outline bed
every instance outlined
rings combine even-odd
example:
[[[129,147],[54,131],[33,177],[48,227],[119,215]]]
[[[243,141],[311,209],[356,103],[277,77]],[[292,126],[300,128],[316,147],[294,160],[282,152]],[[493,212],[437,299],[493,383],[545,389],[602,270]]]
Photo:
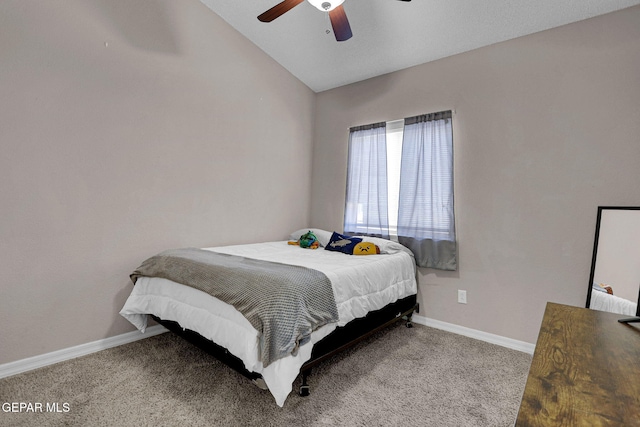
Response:
[[[410,322],[411,314],[418,309],[416,298],[417,289],[415,263],[412,253],[402,245],[387,240],[360,236],[362,240],[376,245],[381,254],[368,256],[352,255],[324,248],[338,248],[335,234],[322,230],[312,229],[320,244],[319,249],[304,249],[287,241],[280,241],[200,249],[198,253],[211,254],[216,257],[229,257],[233,260],[241,258],[253,262],[282,264],[321,273],[328,280],[337,315],[322,321],[297,342],[294,350],[283,356],[274,356],[265,360],[265,337],[250,320],[233,305],[191,286],[187,286],[165,277],[138,276],[132,291],[120,313],[141,331],[145,331],[150,317],[207,351],[270,392],[279,406],[283,406],[297,376],[303,373],[302,395],[308,394],[307,377],[316,364],[374,331],[402,318]],[[301,229],[292,233],[292,238],[300,237]]]
[[[596,310],[605,311],[630,316],[635,316],[637,309],[637,303],[617,296],[607,292],[603,292],[601,287],[598,285],[593,285],[593,290],[591,293],[590,308]]]

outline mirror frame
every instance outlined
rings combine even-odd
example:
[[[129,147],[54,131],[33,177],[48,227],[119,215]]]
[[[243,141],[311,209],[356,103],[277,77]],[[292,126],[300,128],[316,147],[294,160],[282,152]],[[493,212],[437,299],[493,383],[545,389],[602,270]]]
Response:
[[[592,292],[593,281],[594,279],[597,256],[601,221],[602,213],[605,210],[640,210],[640,206],[598,206],[598,209],[596,225],[594,242],[591,266],[586,304],[585,307],[590,309],[590,303]],[[639,304],[640,302],[640,296],[639,298]]]

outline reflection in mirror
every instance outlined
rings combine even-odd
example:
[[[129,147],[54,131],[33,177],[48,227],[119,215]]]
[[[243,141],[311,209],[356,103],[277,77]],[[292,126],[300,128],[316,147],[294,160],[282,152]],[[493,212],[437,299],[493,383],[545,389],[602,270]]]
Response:
[[[640,316],[640,309],[639,305],[640,291],[640,207],[599,207],[598,212],[590,279],[586,307],[598,310],[611,312],[629,316]]]

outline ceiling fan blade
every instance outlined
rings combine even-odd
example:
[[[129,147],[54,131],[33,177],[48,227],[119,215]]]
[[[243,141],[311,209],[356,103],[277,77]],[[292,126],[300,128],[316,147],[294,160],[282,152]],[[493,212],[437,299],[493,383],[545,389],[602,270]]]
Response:
[[[401,0],[399,1],[409,2],[412,0]]]
[[[333,29],[334,34],[337,41],[345,41],[352,37],[352,32],[345,12],[342,5],[341,5],[328,12],[329,16]]]
[[[290,10],[304,1],[305,0],[285,0],[271,8],[257,17],[262,22],[270,22],[274,20]]]

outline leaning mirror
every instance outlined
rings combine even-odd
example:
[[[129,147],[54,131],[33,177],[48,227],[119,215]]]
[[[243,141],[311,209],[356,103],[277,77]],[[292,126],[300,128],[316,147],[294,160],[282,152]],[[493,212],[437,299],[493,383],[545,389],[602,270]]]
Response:
[[[640,207],[600,206],[598,211],[591,269],[586,307],[592,309],[611,312],[629,316],[640,316],[639,300],[640,296]]]

